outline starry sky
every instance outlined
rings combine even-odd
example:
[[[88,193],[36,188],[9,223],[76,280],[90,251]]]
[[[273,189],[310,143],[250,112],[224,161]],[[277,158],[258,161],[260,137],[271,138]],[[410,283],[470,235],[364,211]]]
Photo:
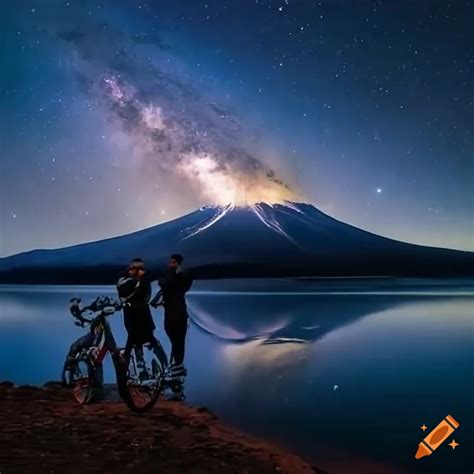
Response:
[[[0,80],[0,256],[37,248],[53,248],[123,234],[168,220],[207,204],[224,204],[236,196],[245,202],[294,200],[309,202],[335,218],[382,235],[409,242],[474,251],[473,227],[474,185],[473,101],[474,51],[472,37],[473,1],[335,0],[180,0],[170,1],[106,0],[22,0],[0,3],[0,54],[2,69]]]

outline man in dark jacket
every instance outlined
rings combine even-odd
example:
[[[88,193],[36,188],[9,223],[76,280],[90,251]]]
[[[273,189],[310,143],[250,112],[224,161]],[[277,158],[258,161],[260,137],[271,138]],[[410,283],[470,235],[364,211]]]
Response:
[[[149,303],[151,292],[151,287],[150,283],[146,277],[143,259],[136,258],[130,261],[127,273],[124,277],[120,278],[117,284],[118,293],[123,307],[124,323],[128,336],[124,356],[128,362],[133,346],[135,349],[135,353],[137,357],[137,365],[142,374],[146,375],[143,356],[143,344],[150,343],[156,355],[165,367],[167,364],[167,357],[161,345],[155,338],[153,333],[155,326],[150,310]]]
[[[164,311],[164,324],[165,330],[170,340],[172,349],[171,354],[171,359],[172,363],[171,372],[173,377],[181,377],[186,375],[186,370],[184,366],[185,344],[188,322],[188,316],[185,298],[185,294],[191,287],[193,280],[187,273],[182,271],[183,256],[179,254],[172,254],[163,277],[158,281],[162,291]]]

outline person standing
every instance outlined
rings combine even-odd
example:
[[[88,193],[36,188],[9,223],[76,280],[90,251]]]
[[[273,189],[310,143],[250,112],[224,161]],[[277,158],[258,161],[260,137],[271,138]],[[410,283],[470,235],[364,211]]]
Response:
[[[164,274],[162,278],[158,281],[162,293],[164,310],[164,325],[165,331],[171,343],[171,374],[173,378],[178,378],[186,376],[186,370],[184,365],[185,349],[185,342],[188,324],[188,315],[185,297],[186,292],[191,288],[193,281],[190,275],[182,270],[183,256],[179,254],[172,254]]]
[[[126,344],[124,357],[127,364],[133,347],[137,358],[137,366],[140,372],[140,378],[147,378],[142,346],[147,343],[151,344],[154,352],[164,366],[168,363],[166,354],[161,345],[154,336],[155,325],[150,311],[149,302],[151,294],[151,286],[149,281],[146,277],[144,261],[139,258],[134,258],[129,263],[126,275],[119,279],[117,286],[118,294],[123,307],[124,323],[128,336]]]

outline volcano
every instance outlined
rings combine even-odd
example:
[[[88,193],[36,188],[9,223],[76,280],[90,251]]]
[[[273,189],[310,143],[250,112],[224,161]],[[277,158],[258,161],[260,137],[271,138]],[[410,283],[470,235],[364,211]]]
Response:
[[[249,207],[221,206],[207,206],[171,221],[126,235],[55,250],[36,250],[0,259],[0,283],[72,284],[114,284],[131,257],[143,258],[152,277],[158,276],[170,254],[176,252],[184,254],[186,267],[198,278],[348,276],[460,276],[474,274],[474,253],[409,244],[379,236],[339,221],[325,214],[310,204],[297,203],[273,204],[260,203]]]

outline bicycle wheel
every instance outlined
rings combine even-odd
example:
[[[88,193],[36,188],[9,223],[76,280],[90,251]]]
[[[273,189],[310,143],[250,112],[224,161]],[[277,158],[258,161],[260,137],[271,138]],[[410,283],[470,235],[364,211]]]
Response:
[[[80,405],[84,405],[90,403],[94,396],[95,382],[95,371],[88,357],[78,357],[71,362],[68,378],[68,385],[72,390],[74,398]]]
[[[66,357],[65,362],[64,361],[61,377],[61,381],[63,386],[65,387],[69,387],[71,382],[72,363],[69,359],[69,357]]]
[[[151,410],[156,403],[163,389],[163,377],[164,369],[157,357],[153,354],[151,362],[140,368],[137,365],[137,360],[134,348],[127,364],[126,373],[121,377],[117,379],[119,386],[119,392],[128,408],[135,413],[143,413]]]

